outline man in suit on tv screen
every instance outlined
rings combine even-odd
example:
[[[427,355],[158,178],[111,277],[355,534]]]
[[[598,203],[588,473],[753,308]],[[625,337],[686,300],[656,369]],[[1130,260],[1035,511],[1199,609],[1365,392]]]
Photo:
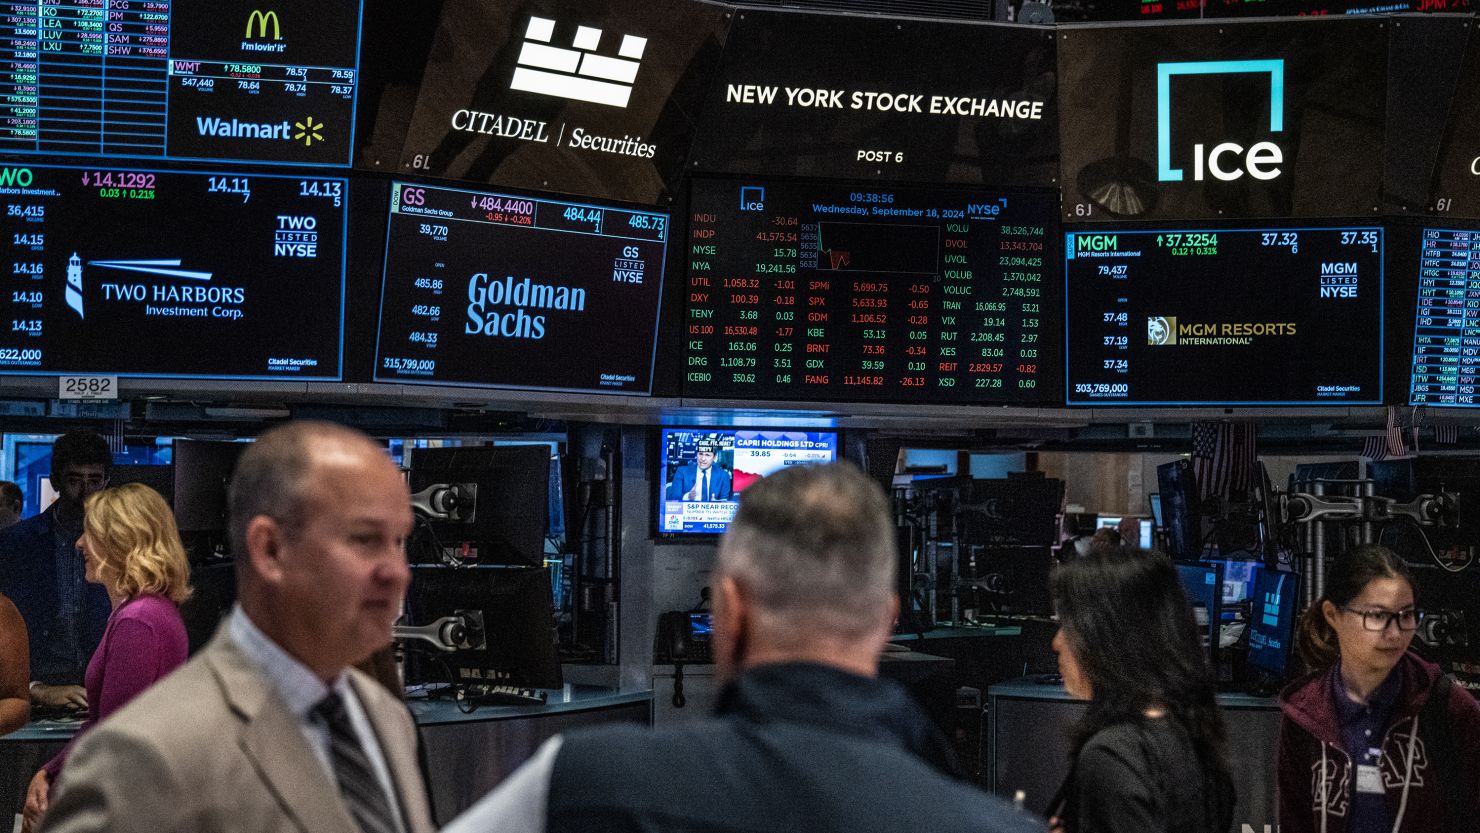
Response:
[[[667,500],[708,502],[713,501],[730,501],[733,496],[731,472],[715,463],[719,446],[710,439],[698,443],[694,462],[677,470],[667,489]]]

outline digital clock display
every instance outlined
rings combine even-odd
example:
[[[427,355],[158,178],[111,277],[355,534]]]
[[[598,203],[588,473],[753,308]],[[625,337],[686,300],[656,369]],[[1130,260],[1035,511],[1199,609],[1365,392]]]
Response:
[[[685,396],[806,401],[1039,402],[1056,400],[1060,326],[1057,281],[1047,277],[1057,260],[1056,199],[1048,193],[908,188],[862,189],[833,184],[698,180],[692,188],[684,329],[684,392]]]
[[[1382,345],[1383,233],[1378,227],[1316,228],[1076,231],[1065,239],[1067,404],[1074,405],[1190,405],[1369,404],[1381,402]]]

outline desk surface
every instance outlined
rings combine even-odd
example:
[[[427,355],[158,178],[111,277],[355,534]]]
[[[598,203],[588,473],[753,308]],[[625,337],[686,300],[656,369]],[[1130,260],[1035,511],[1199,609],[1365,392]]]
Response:
[[[512,719],[580,712],[643,703],[653,700],[653,690],[616,691],[607,687],[586,685],[567,685],[562,689],[547,690],[547,704],[540,706],[480,706],[470,712],[463,712],[452,700],[409,699],[407,705],[419,726]],[[21,729],[0,739],[0,743],[21,742],[64,742],[70,739],[81,726],[81,720],[34,720]]]
[[[1056,681],[1051,683],[1041,682],[1043,676],[1022,678],[993,685],[988,689],[988,695],[1036,700],[1055,701],[1072,701],[1060,682]],[[1216,694],[1218,704],[1224,708],[1271,710],[1278,710],[1278,700],[1273,697],[1258,697],[1236,692],[1227,692]]]
[[[1022,627],[1017,625],[997,626],[939,626],[924,633],[924,640],[928,641],[932,640],[970,638],[1019,636],[1022,632]],[[920,641],[920,634],[913,632],[892,635],[890,642],[906,644]]]

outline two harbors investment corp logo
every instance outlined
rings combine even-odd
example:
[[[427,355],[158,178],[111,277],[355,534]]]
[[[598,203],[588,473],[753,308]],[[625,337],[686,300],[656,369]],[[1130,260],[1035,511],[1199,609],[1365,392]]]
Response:
[[[1267,74],[1269,78],[1269,109],[1268,132],[1279,133],[1284,130],[1284,61],[1280,59],[1262,60],[1210,61],[1160,63],[1157,67],[1157,102],[1158,180],[1165,182],[1182,182],[1185,177],[1184,167],[1173,165],[1172,136],[1172,79],[1179,76],[1201,75]],[[1259,180],[1272,180],[1282,173],[1283,149],[1272,141],[1255,142],[1247,150],[1237,142],[1224,141],[1207,148],[1202,142],[1192,145],[1192,181],[1203,181],[1208,176],[1221,181],[1234,181],[1246,175]]]

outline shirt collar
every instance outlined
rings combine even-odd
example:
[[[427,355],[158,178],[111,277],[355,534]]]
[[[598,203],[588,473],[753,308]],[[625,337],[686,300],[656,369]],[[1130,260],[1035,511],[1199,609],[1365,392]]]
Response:
[[[309,669],[274,642],[254,624],[240,606],[236,604],[231,612],[228,634],[248,658],[260,668],[291,713],[300,721],[307,721],[313,708],[328,694],[330,689]],[[332,688],[343,697],[348,691],[348,676],[342,673],[333,682]]]
[[[1331,676],[1332,696],[1336,706],[1338,720],[1342,724],[1348,724],[1369,714],[1380,716],[1388,713],[1395,704],[1401,692],[1402,684],[1401,674],[1395,668],[1370,696],[1365,704],[1353,702],[1346,692],[1339,663],[1334,668]]]

